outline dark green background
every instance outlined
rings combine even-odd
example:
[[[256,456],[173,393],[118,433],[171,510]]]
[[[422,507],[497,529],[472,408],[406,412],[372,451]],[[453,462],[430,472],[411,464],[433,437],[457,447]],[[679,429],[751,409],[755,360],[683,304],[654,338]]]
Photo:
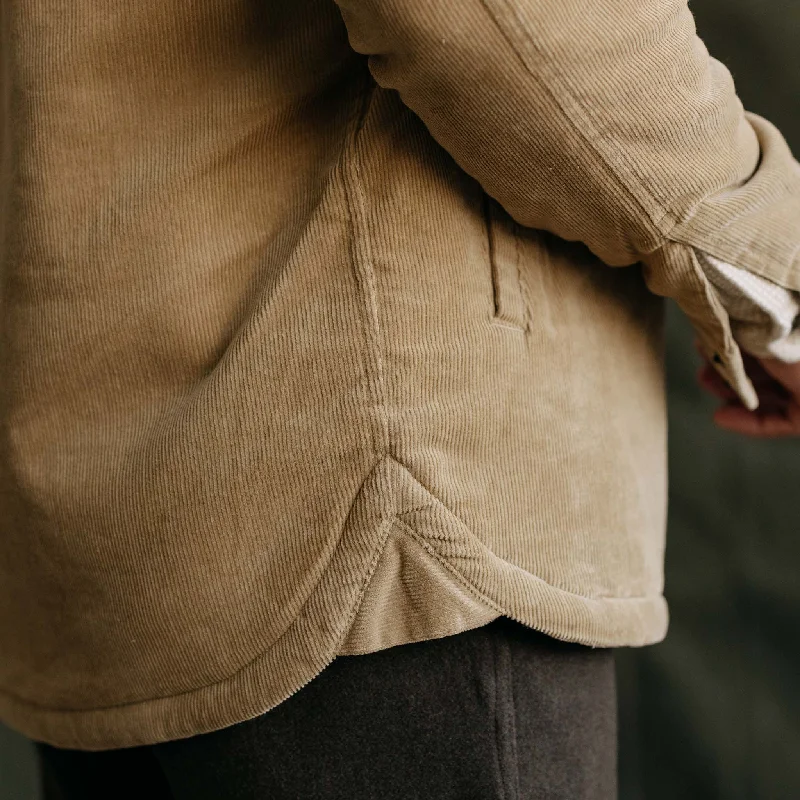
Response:
[[[669,317],[668,374],[670,398],[670,500],[666,586],[671,612],[670,630],[666,642],[649,648],[619,651],[621,800],[800,800],[800,649],[794,641],[800,630],[800,544],[797,506],[800,495],[800,440],[769,442],[748,440],[714,428],[709,418],[715,401],[701,394],[694,380],[698,361],[692,345],[692,333],[683,319],[672,307]],[[797,155],[800,149],[800,0],[696,0],[690,4],[710,52],[730,67],[745,106],[780,126]],[[31,753],[27,742],[0,727],[0,800],[33,800],[38,797]]]
[[[692,333],[673,307],[669,325],[668,370],[670,410],[670,497],[665,589],[672,619],[666,642],[649,648],[619,651],[622,800],[694,798],[705,800],[800,800],[800,650],[794,638],[800,633],[800,514],[800,439],[777,442],[748,440],[712,427],[709,416],[716,402],[700,392],[694,380],[698,359],[691,354]],[[772,120],[785,134],[796,156],[800,150],[800,4],[796,0],[698,0],[690,4],[709,51],[730,67],[745,107]]]

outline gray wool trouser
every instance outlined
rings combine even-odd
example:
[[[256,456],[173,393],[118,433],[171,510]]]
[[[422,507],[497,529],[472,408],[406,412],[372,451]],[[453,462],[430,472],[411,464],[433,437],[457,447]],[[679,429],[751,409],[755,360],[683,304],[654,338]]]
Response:
[[[38,745],[46,800],[92,800],[109,797],[187,800],[354,800],[616,800],[617,719],[613,651],[560,642],[502,616],[488,624],[453,636],[398,646],[365,655],[339,656],[305,687],[272,710],[252,720],[214,732],[155,745],[97,752],[79,752]]]

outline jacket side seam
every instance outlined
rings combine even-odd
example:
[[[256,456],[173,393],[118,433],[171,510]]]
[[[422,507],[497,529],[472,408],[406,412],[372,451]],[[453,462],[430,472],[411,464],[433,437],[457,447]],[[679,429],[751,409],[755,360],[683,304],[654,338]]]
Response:
[[[366,71],[363,77],[364,86],[359,102],[359,109],[354,121],[342,158],[345,198],[350,224],[351,252],[352,263],[362,300],[363,324],[368,353],[367,378],[369,385],[370,399],[378,416],[377,424],[372,429],[375,458],[382,460],[384,482],[388,482],[388,471],[385,466],[385,456],[390,451],[389,432],[385,379],[381,341],[382,334],[378,312],[376,279],[369,227],[366,217],[367,200],[363,185],[359,146],[365,121],[375,96],[376,84]],[[395,493],[390,486],[385,485],[378,502],[382,504],[382,516],[390,517],[394,514]]]

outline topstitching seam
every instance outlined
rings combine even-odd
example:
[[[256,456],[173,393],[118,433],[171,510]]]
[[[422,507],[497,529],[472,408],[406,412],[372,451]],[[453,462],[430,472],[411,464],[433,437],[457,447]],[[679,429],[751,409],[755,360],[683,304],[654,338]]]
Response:
[[[293,631],[311,599],[318,588],[320,582],[329,568],[332,555],[322,572],[320,580],[316,582],[293,619],[281,633],[251,659],[224,677],[182,691],[98,707],[82,708],[69,708],[50,706],[39,704],[5,689],[0,687],[0,696],[5,696],[22,705],[55,714],[84,714],[101,712],[130,707],[142,706],[155,702],[173,699],[202,692],[216,686],[228,683],[253,666]],[[378,529],[385,528],[385,533],[381,536],[379,545],[375,547],[368,569],[363,578],[349,623],[354,618],[382,553],[396,517],[392,516],[382,519]],[[345,520],[346,525],[367,480],[382,463],[376,463],[369,471],[354,497]],[[341,541],[341,535],[334,546],[334,554]]]
[[[345,198],[350,218],[352,260],[356,278],[362,297],[362,306],[365,336],[371,361],[368,378],[374,405],[379,417],[379,430],[373,429],[375,455],[383,460],[390,450],[388,413],[387,409],[385,375],[381,345],[381,330],[378,309],[376,277],[369,228],[366,219],[366,196],[363,185],[359,155],[360,136],[377,90],[377,85],[366,70],[363,77],[365,86],[361,99],[361,106],[344,159],[345,165]],[[381,517],[392,517],[395,512],[396,493],[393,485],[380,493]],[[388,471],[384,462],[383,478],[388,480]]]
[[[476,598],[489,605],[492,609],[504,614],[508,614],[507,610],[473,584],[458,568],[441,556],[429,542],[432,537],[427,537],[419,533],[398,514],[392,519],[398,524],[433,556],[446,569],[461,583],[462,587],[471,592]],[[529,573],[535,579],[552,591],[564,596],[578,600],[611,603],[649,602],[658,598],[654,596],[642,595],[630,595],[621,597],[609,595],[599,595],[593,596],[583,595],[563,589],[547,582],[535,575]]]
[[[481,0],[481,3],[492,22],[507,42],[525,69],[534,79],[539,81],[542,87],[558,106],[581,139],[599,158],[618,186],[639,209],[656,229],[662,238],[667,237],[672,228],[679,223],[679,219],[642,184],[637,175],[636,180],[640,192],[658,208],[660,216],[654,217],[650,214],[637,195],[628,185],[627,181],[623,180],[604,153],[600,150],[591,137],[587,136],[554,90],[533,71],[517,44],[509,34],[504,25],[500,23],[495,12],[491,7],[492,0]],[[579,101],[569,85],[565,84],[569,98],[578,107],[585,111],[583,104]],[[523,25],[519,25],[527,41],[540,54],[540,49]],[[498,0],[508,8],[509,12],[516,15],[507,0]],[[665,219],[670,223],[665,229],[662,224]],[[656,251],[664,243],[655,246]]]

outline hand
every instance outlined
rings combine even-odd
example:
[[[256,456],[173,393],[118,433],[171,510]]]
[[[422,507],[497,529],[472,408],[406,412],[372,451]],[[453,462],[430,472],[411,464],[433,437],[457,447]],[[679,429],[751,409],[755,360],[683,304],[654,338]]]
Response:
[[[703,355],[704,363],[698,371],[698,381],[702,387],[725,402],[714,411],[713,422],[720,427],[743,435],[764,438],[800,436],[800,363],[788,364],[775,359],[758,358],[743,352],[743,360],[746,371],[754,386],[759,398],[759,408],[753,411],[746,409],[733,391]]]

